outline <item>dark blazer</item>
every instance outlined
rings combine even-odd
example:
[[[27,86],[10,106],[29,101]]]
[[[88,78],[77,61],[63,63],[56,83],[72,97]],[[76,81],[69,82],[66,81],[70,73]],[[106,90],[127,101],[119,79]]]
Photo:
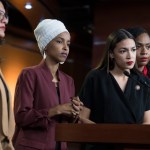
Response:
[[[22,71],[18,79],[16,86],[14,108],[16,127],[15,133],[13,138],[13,142],[16,150],[30,150],[34,149],[43,150],[55,150],[55,124],[59,121],[58,117],[48,118],[48,110],[53,107],[57,106],[60,103],[62,104],[70,101],[73,96],[75,95],[75,91],[74,82],[72,78],[64,73],[58,70],[58,75],[60,80],[59,82],[60,98],[60,102],[58,96],[56,88],[52,80],[52,76],[45,62],[43,60],[39,65],[32,67],[27,68]],[[62,143],[62,149],[66,149],[66,143]]]
[[[148,70],[147,75],[149,79],[150,77],[150,63],[148,63],[146,67],[147,67]]]
[[[150,89],[136,81],[140,79],[144,81],[146,80],[148,84],[149,83],[149,79],[148,79],[142,75],[134,73],[132,70],[130,74],[132,78],[129,78],[125,88],[124,92],[121,90],[116,80],[111,74],[112,73],[107,73],[106,69],[94,69],[87,74],[79,95],[81,101],[82,100],[84,104],[84,105],[90,109],[91,109],[91,114],[90,119],[95,122],[98,123],[127,123],[129,124],[133,123],[133,124],[137,123],[138,124],[143,123],[144,113],[146,111],[150,110]]]

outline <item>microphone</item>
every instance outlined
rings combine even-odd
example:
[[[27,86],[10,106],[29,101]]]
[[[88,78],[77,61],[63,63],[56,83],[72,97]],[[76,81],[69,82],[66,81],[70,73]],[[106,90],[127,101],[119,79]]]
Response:
[[[140,78],[138,80],[132,77],[128,71],[124,71],[123,73],[130,78],[134,80],[140,84],[141,84],[149,88],[150,88],[150,85],[145,81]]]

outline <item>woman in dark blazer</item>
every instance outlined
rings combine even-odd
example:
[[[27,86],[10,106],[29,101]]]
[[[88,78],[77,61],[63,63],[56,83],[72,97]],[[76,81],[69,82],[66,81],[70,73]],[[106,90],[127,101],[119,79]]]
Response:
[[[34,31],[35,36],[37,40],[40,51],[44,58],[40,64],[36,66],[25,68],[21,73],[19,77],[16,85],[15,100],[14,107],[16,126],[15,134],[13,139],[15,150],[53,150],[57,149],[58,150],[62,149],[66,150],[67,146],[65,142],[61,143],[55,143],[55,127],[56,123],[68,122],[72,122],[78,116],[80,111],[82,107],[82,103],[77,100],[73,99],[75,92],[74,82],[72,78],[63,72],[59,70],[59,64],[64,63],[69,53],[70,35],[68,31],[62,22],[58,20],[52,19],[46,19],[40,22]]]

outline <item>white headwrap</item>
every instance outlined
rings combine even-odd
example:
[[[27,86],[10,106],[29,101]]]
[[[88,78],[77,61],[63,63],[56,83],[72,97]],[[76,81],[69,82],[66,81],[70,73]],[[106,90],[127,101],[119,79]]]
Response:
[[[38,46],[43,57],[45,58],[45,55],[44,50],[48,43],[52,40],[58,35],[63,32],[67,31],[68,33],[68,31],[62,22],[58,20],[54,19],[46,19],[42,21],[37,25],[37,26],[34,31],[34,34],[38,44]]]

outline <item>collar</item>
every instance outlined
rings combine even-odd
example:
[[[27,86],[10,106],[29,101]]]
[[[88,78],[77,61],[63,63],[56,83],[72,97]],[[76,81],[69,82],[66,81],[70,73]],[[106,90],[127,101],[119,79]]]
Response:
[[[148,76],[148,69],[145,65],[144,68],[142,72],[144,76]]]

